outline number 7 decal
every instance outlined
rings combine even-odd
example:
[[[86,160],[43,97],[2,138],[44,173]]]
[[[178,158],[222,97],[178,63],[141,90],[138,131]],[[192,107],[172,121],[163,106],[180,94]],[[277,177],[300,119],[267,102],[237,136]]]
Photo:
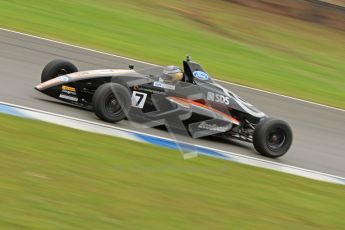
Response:
[[[136,91],[133,91],[132,98],[131,97],[132,106],[135,107],[139,108],[143,108],[147,97],[147,94],[145,93],[140,92]]]

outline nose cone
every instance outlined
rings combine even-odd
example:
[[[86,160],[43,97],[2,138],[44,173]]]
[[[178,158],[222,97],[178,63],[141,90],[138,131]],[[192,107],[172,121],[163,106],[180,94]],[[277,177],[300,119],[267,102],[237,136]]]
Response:
[[[37,85],[33,88],[36,89],[34,90],[41,91],[42,87],[43,89],[42,83]]]
[[[34,88],[39,91],[43,91],[44,90],[52,87],[55,86],[62,84],[64,82],[61,79],[61,77],[57,77],[52,79],[51,79],[47,81],[41,83],[35,86]]]

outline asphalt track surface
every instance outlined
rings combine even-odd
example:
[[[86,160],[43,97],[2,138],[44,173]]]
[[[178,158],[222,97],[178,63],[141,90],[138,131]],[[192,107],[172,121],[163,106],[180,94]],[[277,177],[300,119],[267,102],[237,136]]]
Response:
[[[128,64],[134,64],[136,69],[144,69],[151,68],[150,65],[121,57],[113,56],[48,41],[11,32],[0,30],[0,101],[6,102],[82,119],[101,122],[92,112],[71,106],[50,98],[34,90],[34,86],[40,83],[40,74],[45,64],[51,60],[58,58],[70,60],[81,70],[112,68],[128,69]],[[278,159],[270,160],[277,162],[335,175],[345,177],[345,111],[339,110],[280,96],[227,83],[221,82],[222,85],[250,102],[270,116],[286,120],[292,127],[294,134],[294,141],[292,147],[286,155]],[[257,154],[251,144],[238,141],[221,141],[206,139],[195,139],[193,143],[231,152],[269,160]],[[119,127],[165,137],[171,137],[168,132],[161,130],[141,127],[128,121],[123,121],[113,125]]]

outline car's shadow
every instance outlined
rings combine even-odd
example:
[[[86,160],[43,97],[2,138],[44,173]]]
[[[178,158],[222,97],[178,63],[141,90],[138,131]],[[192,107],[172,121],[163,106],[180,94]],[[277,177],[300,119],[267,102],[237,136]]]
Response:
[[[239,147],[243,149],[246,149],[254,153],[256,153],[249,143],[234,139],[227,138],[223,137],[215,136],[204,136],[206,137],[196,138],[200,140],[205,140],[217,143],[226,144]],[[167,132],[169,132],[166,127],[162,126],[158,126],[153,128]],[[182,137],[187,135],[180,133],[175,133],[178,135],[182,136]],[[187,136],[191,138],[189,135]]]
[[[254,151],[252,147],[248,144],[251,144],[247,142],[243,142],[239,140],[227,138],[223,137],[209,136],[208,137],[204,137],[201,139],[209,140],[213,142],[227,144],[240,147],[251,151]]]
[[[64,106],[66,107],[79,109],[92,112],[92,108],[91,106],[89,107],[83,107],[76,105],[70,104],[66,102],[49,99],[39,98],[34,98],[39,100],[42,101],[52,103],[58,105]]]
[[[205,136],[207,137],[197,138],[202,140],[211,141],[215,143],[226,144],[239,147],[247,150],[254,154],[257,154],[250,144],[242,141],[228,138],[213,136]],[[86,108],[87,107],[82,107],[77,105],[69,104],[65,102],[56,100],[54,99],[50,99],[40,98],[38,97],[34,99],[36,99],[57,105],[65,106],[65,107],[78,109],[90,112],[93,112],[91,106]],[[158,130],[164,131],[168,133],[168,131],[166,127],[162,126],[159,126],[155,127],[149,127]],[[146,129],[150,129],[144,127],[140,124],[138,124],[143,130]],[[181,133],[177,133],[178,136],[179,134],[182,138],[178,138],[179,140],[183,139],[183,134],[181,136]]]

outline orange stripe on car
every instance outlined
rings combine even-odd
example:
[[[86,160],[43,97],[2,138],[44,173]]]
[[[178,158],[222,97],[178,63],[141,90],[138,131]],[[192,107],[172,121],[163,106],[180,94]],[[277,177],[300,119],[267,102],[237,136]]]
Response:
[[[238,120],[231,116],[218,110],[211,107],[195,101],[189,99],[176,97],[170,96],[171,97],[167,97],[180,102],[181,103],[186,103],[195,105],[212,111],[221,115],[229,119],[233,123],[237,125],[241,124],[240,123]]]

